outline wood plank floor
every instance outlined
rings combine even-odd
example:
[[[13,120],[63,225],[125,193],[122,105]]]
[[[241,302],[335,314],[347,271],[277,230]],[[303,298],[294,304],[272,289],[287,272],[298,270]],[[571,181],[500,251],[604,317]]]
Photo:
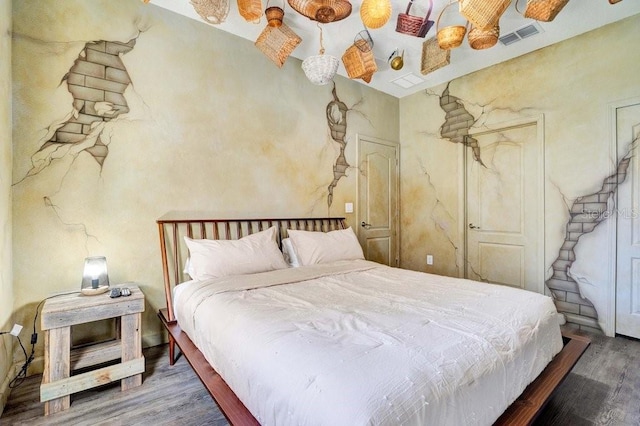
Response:
[[[145,349],[146,369],[142,386],[122,393],[117,383],[72,395],[71,409],[48,417],[43,416],[43,405],[39,402],[39,388],[41,376],[31,376],[19,388],[14,389],[0,421],[0,425],[63,425],[67,426],[120,425],[226,425],[227,423],[183,357],[172,368],[168,364],[167,345]],[[621,337],[611,338],[591,334],[592,343],[567,379],[561,386],[535,425],[540,426],[552,425],[565,426],[598,425],[640,426],[640,341]]]

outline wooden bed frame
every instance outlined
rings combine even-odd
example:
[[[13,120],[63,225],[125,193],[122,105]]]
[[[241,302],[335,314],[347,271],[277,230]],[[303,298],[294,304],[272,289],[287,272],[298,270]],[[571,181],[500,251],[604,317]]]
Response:
[[[278,230],[277,236],[279,245],[286,236],[287,229],[295,229],[327,232],[333,230],[346,228],[345,218],[330,218],[224,219],[210,219],[202,215],[175,212],[167,214],[157,220],[159,231],[163,273],[167,307],[159,310],[158,316],[169,334],[169,350],[170,366],[176,362],[175,349],[176,344],[231,425],[258,425],[258,422],[228,386],[224,380],[211,366],[186,334],[180,329],[173,312],[173,290],[174,286],[189,279],[183,272],[182,267],[188,255],[181,237],[219,239],[235,239],[276,226]],[[553,392],[563,381],[589,345],[590,341],[587,337],[563,331],[564,347],[547,366],[543,371],[507,409],[494,425],[531,425],[548,401]]]

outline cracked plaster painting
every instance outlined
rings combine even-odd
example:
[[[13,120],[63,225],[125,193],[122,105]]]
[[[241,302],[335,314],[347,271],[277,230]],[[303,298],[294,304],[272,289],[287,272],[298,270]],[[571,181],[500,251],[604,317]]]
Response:
[[[335,82],[332,91],[333,100],[326,106],[326,116],[332,139],[339,144],[339,154],[333,167],[333,173],[334,177],[328,188],[328,194],[327,201],[329,209],[333,202],[333,196],[334,190],[340,179],[346,176],[346,170],[350,167],[345,156],[345,150],[347,143],[345,139],[347,128],[347,113],[349,110],[346,104],[339,99],[336,92]]]
[[[566,315],[568,321],[595,329],[601,329],[598,320],[598,310],[595,305],[602,304],[601,301],[589,300],[598,297],[588,276],[571,270],[576,258],[576,247],[581,237],[594,231],[599,224],[611,217],[614,210],[614,197],[617,189],[626,179],[631,153],[638,140],[633,140],[630,146],[629,153],[619,160],[615,173],[603,179],[601,188],[596,192],[578,198],[570,205],[566,201],[569,214],[569,219],[565,228],[566,234],[558,255],[550,267],[551,275],[545,282],[546,286],[552,292],[558,311]],[[439,104],[445,113],[445,121],[440,128],[440,135],[451,142],[464,144],[472,150],[473,158],[485,168],[493,169],[493,165],[488,166],[483,162],[478,140],[470,136],[471,129],[477,121],[465,107],[460,98],[451,95],[448,84],[439,99]],[[435,220],[436,210],[447,211],[437,199],[437,192],[425,167],[421,166],[424,174],[428,177],[429,184],[436,195],[436,202],[431,215],[437,229],[446,235],[453,249],[457,254],[458,248],[447,231],[451,227],[449,223],[452,215]],[[488,281],[472,268],[473,273],[482,281]],[[468,259],[463,259],[468,268],[470,264]]]
[[[398,129],[398,104],[395,99],[346,80],[337,81],[338,100],[367,98],[361,115],[370,114],[380,126],[376,128],[348,111],[348,129],[339,104],[330,113],[336,125],[333,139],[326,115],[331,89],[314,87],[297,68],[274,69],[258,50],[247,48],[244,40],[163,9],[129,1],[42,0],[36,9],[25,2],[14,2],[11,42],[13,81],[9,94],[13,107],[13,161],[12,190],[14,262],[16,321],[28,319],[31,305],[50,293],[77,289],[84,256],[106,255],[113,280],[140,282],[151,306],[163,306],[164,298],[160,291],[161,271],[157,266],[157,233],[153,225],[158,217],[171,210],[206,212],[217,217],[326,214],[328,187],[335,176],[339,181],[333,189],[333,210],[355,194],[355,174],[336,166],[338,177],[332,173],[338,157],[349,161],[354,151],[349,139],[358,132],[367,131],[374,137],[393,139]],[[147,339],[159,342],[163,335],[152,309],[142,319]],[[86,72],[87,59],[99,56],[104,62],[104,78]],[[83,97],[90,89],[105,92],[97,99]],[[107,57],[103,48],[118,51]],[[91,87],[98,81],[109,88]]]
[[[461,143],[468,147],[472,150],[475,161],[484,166],[481,157],[480,148],[477,140],[469,135],[471,129],[477,120],[469,113],[460,99],[454,96],[449,94],[449,84],[440,97],[440,107],[446,112],[445,120],[440,129],[441,137],[449,140],[454,143]]]
[[[594,231],[596,227],[610,217],[613,204],[613,198],[619,185],[625,181],[631,156],[627,155],[619,161],[616,172],[604,179],[602,186],[598,192],[577,198],[569,208],[570,218],[566,226],[566,235],[558,256],[551,266],[552,276],[546,282],[547,287],[552,291],[559,312],[569,314],[569,321],[590,327],[599,328],[597,311],[585,292],[583,286],[579,285],[579,281],[589,281],[586,277],[575,279],[571,272],[571,268],[576,259],[576,247],[583,236]],[[571,318],[571,314],[579,316]]]
[[[101,168],[108,154],[108,145],[102,136],[105,123],[130,110],[123,93],[132,82],[120,55],[128,53],[134,48],[137,39],[133,38],[126,43],[108,41],[88,42],[69,71],[62,79],[61,83],[65,83],[73,98],[72,110],[64,122],[50,125],[46,142],[41,147],[32,157],[33,168],[29,171],[28,176],[38,173],[54,159],[71,152],[76,153],[84,151],[90,154]]]

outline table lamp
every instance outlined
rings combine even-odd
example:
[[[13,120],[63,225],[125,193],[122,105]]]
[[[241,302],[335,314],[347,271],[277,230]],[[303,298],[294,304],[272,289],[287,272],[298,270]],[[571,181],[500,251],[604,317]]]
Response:
[[[107,292],[109,289],[109,281],[107,271],[106,257],[102,256],[94,256],[85,258],[83,275],[81,287],[81,293],[85,295],[96,295]]]

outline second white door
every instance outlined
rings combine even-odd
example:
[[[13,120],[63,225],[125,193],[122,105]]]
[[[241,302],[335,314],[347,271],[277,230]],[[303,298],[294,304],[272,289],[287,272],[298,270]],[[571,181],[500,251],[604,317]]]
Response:
[[[467,278],[516,287],[542,293],[544,292],[543,261],[542,251],[544,238],[543,186],[542,137],[543,121],[541,117],[536,120],[510,123],[500,128],[471,135],[477,143],[476,155],[470,146],[466,151],[466,247],[465,274]],[[479,148],[480,160],[477,158]]]
[[[358,236],[364,251],[366,259],[393,266],[399,266],[398,228],[399,224],[398,184],[399,150],[399,144],[365,136],[358,135],[358,206],[357,210],[358,224]]]

